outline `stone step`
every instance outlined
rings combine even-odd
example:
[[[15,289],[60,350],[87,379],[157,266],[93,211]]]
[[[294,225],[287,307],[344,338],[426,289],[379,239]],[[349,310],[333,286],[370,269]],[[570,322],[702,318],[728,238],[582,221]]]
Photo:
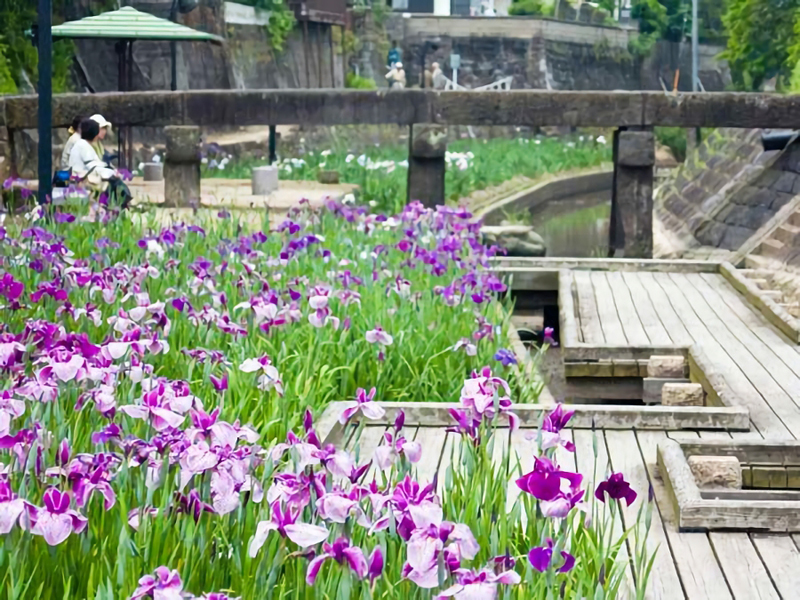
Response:
[[[800,226],[800,211],[799,211],[792,213],[789,217],[787,221],[790,224],[794,226]]]
[[[773,237],[788,246],[800,246],[800,227],[784,223],[774,232]]]
[[[758,288],[762,289],[770,289],[771,285],[768,279],[760,278],[749,278]]]
[[[742,268],[737,270],[741,274],[747,277],[752,278],[758,278],[771,279],[774,273],[771,270],[762,268]]]
[[[783,292],[776,290],[761,290],[761,294],[762,296],[770,298],[777,303],[781,302],[783,299]]]
[[[759,247],[759,253],[764,256],[775,257],[779,256],[786,251],[783,243],[778,240],[773,238],[763,240]]]

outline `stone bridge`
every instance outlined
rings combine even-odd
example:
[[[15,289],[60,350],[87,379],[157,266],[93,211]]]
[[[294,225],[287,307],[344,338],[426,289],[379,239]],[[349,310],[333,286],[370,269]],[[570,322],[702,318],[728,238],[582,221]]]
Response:
[[[406,125],[412,128],[409,156],[409,197],[430,204],[443,202],[446,138],[439,130],[449,125],[615,127],[614,146],[615,167],[610,246],[628,257],[648,257],[652,255],[652,236],[654,143],[653,126],[760,128],[800,128],[800,96],[741,93],[682,94],[673,96],[654,92],[491,91],[477,93],[456,91],[442,92],[423,90],[371,91],[349,90],[210,90],[175,92],[146,92],[56,95],[53,100],[52,127],[67,127],[76,114],[100,113],[120,127],[167,127],[168,139],[196,140],[199,136],[180,134],[174,127],[273,125],[305,124],[322,126],[331,125],[385,124]],[[0,98],[0,153],[13,173],[13,131],[37,127],[38,101],[36,95]],[[182,165],[193,152],[188,148],[180,153]]]

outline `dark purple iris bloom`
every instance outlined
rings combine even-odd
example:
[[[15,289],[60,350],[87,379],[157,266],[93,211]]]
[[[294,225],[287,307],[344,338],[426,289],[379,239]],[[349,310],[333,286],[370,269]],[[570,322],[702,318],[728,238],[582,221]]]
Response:
[[[212,506],[202,501],[200,497],[199,493],[196,489],[192,489],[187,496],[176,492],[176,496],[179,506],[177,511],[192,515],[197,523],[204,512],[212,513],[216,512]]]
[[[494,356],[495,360],[500,362],[506,367],[517,364],[517,360],[512,352],[504,348],[500,348]]]
[[[568,481],[573,491],[577,491],[582,481],[582,474],[560,471],[555,464],[545,456],[535,458],[534,470],[520,478],[515,482],[522,491],[529,493],[541,501],[553,501],[561,492],[561,479]]]
[[[534,547],[529,553],[528,557],[531,564],[535,569],[541,572],[545,572],[550,568],[553,558],[553,539],[547,538],[545,547]],[[561,556],[564,562],[556,571],[560,573],[565,573],[569,571],[574,567],[575,559],[572,555],[562,549]]]
[[[122,432],[121,428],[115,423],[111,423],[102,430],[98,432],[92,433],[92,444],[103,444],[113,439],[121,437]]]
[[[216,391],[220,392],[224,391],[228,389],[228,374],[226,373],[220,378],[210,374],[209,378],[212,384]]]
[[[542,427],[543,430],[555,433],[559,432],[566,427],[568,423],[574,414],[575,410],[564,410],[563,405],[558,404],[555,409],[545,416]]]
[[[618,500],[624,499],[629,507],[635,501],[637,494],[630,486],[629,482],[626,482],[622,473],[612,473],[607,480],[599,484],[595,492],[595,497],[602,502],[606,502],[606,493],[610,499]]]
[[[54,215],[54,219],[57,224],[61,224],[70,223],[74,222],[76,217],[70,213],[56,212]]]
[[[327,543],[323,543],[323,552],[314,558],[309,564],[306,579],[308,585],[313,586],[322,566],[327,560],[332,559],[343,565],[347,564],[356,574],[359,579],[363,579],[367,576],[369,569],[366,559],[361,548],[351,545],[349,540],[345,538],[338,538],[332,545]]]

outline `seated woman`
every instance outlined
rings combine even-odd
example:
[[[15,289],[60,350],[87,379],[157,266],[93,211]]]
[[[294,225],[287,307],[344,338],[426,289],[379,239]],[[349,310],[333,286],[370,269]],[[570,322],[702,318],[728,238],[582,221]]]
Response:
[[[73,175],[78,177],[80,181],[88,183],[90,187],[100,192],[107,191],[109,196],[124,209],[132,198],[129,190],[122,180],[117,171],[99,158],[93,144],[98,140],[101,128],[97,121],[90,118],[81,122],[81,139],[76,142],[71,150],[68,165]]]
[[[99,138],[100,128],[98,123],[91,119],[86,119],[81,124],[81,139],[77,140],[71,150],[68,162],[68,166],[74,175],[83,180],[87,180],[94,186],[102,187],[102,182],[107,182],[117,174],[115,169],[111,168],[99,158],[92,144]]]
[[[80,126],[84,119],[80,116],[76,116],[73,120],[72,124],[68,131],[70,136],[64,146],[62,153],[60,164],[60,169],[65,170],[69,168],[69,161],[71,150],[76,142],[81,139]]]

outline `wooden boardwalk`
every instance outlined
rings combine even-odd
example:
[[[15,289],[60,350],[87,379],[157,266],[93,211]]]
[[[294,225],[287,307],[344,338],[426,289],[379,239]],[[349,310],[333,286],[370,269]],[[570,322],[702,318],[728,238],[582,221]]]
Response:
[[[800,595],[800,534],[770,534],[748,531],[681,532],[656,464],[657,445],[668,438],[679,440],[800,440],[800,355],[796,321],[728,264],[699,261],[615,261],[600,259],[503,259],[497,262],[498,271],[513,276],[512,289],[520,292],[558,289],[559,294],[561,337],[565,361],[612,362],[615,357],[645,359],[660,348],[688,354],[693,378],[701,371],[701,382],[708,393],[724,387],[725,404],[743,406],[749,411],[751,427],[749,432],[687,430],[683,431],[599,430],[601,460],[609,470],[624,472],[638,491],[653,485],[658,514],[654,521],[649,544],[659,550],[647,597],[690,600],[721,599],[794,599]],[[591,431],[575,430],[573,434],[577,449],[574,459],[580,471],[589,477],[592,458]],[[512,448],[517,452],[530,451],[512,439]],[[692,355],[703,356],[702,365],[691,365]],[[443,454],[438,469],[446,468],[447,454]]]
[[[663,272],[633,271],[629,272],[572,270],[576,337],[580,343],[617,348],[670,346],[700,348],[717,375],[722,377],[738,403],[750,411],[753,433],[771,439],[800,439],[800,352],[797,345],[779,330],[719,273]]]
[[[682,432],[611,430],[593,432],[586,429],[571,430],[576,449],[574,454],[561,452],[558,459],[565,468],[577,470],[585,475],[589,491],[610,472],[623,472],[640,495],[632,507],[622,509],[626,527],[634,523],[641,499],[646,498],[649,485],[653,484],[655,508],[647,546],[657,554],[646,598],[654,600],[773,600],[797,598],[800,587],[800,535],[769,535],[740,532],[678,533],[670,503],[655,467],[657,444],[669,436],[677,439],[698,438],[718,439],[722,437],[749,435],[717,432]],[[444,475],[450,462],[451,452],[462,442],[457,434],[447,433],[443,427],[418,427],[405,432],[423,445],[423,456],[416,468],[419,481],[431,481],[438,471],[439,493],[446,493]],[[531,429],[523,429],[501,438],[503,443],[495,447],[495,459],[500,462],[504,450],[510,444],[513,452],[510,457],[512,468],[519,463],[526,472],[533,468],[534,442],[525,439]],[[385,430],[385,426],[366,426],[358,440],[350,439],[349,446],[358,453],[362,462],[371,458]],[[509,480],[509,507],[520,492],[513,483],[516,471]],[[593,446],[594,435],[598,436],[598,453],[596,470]]]

